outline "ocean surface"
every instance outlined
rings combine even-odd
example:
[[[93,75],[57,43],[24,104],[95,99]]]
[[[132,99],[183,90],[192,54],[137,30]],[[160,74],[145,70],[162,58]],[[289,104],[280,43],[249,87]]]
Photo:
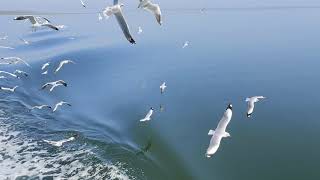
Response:
[[[98,12],[113,2],[93,0],[86,2],[88,8],[83,8],[78,0],[68,1],[58,0],[45,2],[38,0],[23,1],[19,0],[5,0],[0,7],[0,37],[9,36],[4,40],[0,40],[0,57],[18,56],[28,62],[31,67],[21,64],[0,66],[0,70],[12,72],[17,69],[28,72],[29,77],[0,79],[0,87],[18,87],[14,93],[0,90],[0,179],[55,179],[174,180],[283,180],[320,179],[320,121],[318,115],[320,104],[320,50],[320,12],[316,1],[267,1],[263,2],[247,1],[215,2],[207,0],[200,1],[196,4],[180,0],[173,2],[167,0],[157,1],[163,8],[163,24],[161,28],[150,13],[137,9],[138,1],[125,2],[124,13],[137,45],[130,45],[124,37],[114,17],[98,21]],[[208,131],[216,127],[228,103],[233,103],[233,117],[227,129],[232,137],[223,139],[217,153],[209,159],[204,156],[210,140]],[[14,17],[23,14],[38,14],[49,18],[53,24],[66,26],[58,32],[43,28],[32,33],[29,22],[13,21]],[[268,97],[257,103],[253,115],[249,120],[246,116],[246,97],[261,95]],[[29,111],[32,106],[44,104],[53,105],[62,100],[69,102],[72,106],[64,106],[55,112],[46,109]],[[44,83],[62,79],[68,83],[68,87],[58,87],[52,92],[40,89]],[[76,139],[58,147],[47,144],[44,140],[58,141],[71,137]],[[152,120],[144,123],[139,122],[151,107],[156,109]],[[67,64],[57,73],[52,72],[64,58],[72,60],[77,64]],[[42,75],[41,65],[49,61],[48,75]],[[164,80],[168,87],[161,96],[159,87]],[[189,47],[182,48],[185,41],[189,41]],[[143,30],[142,34],[137,34],[139,25]],[[27,40],[30,44],[25,44],[20,38]],[[200,11],[204,6],[208,10]]]

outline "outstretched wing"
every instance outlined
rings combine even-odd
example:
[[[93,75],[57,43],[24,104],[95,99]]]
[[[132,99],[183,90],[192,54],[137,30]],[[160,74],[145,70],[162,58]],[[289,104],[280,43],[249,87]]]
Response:
[[[129,30],[129,28],[125,20],[121,10],[120,11],[114,14],[120,27],[122,30],[126,38],[130,43],[135,44],[135,40],[133,39]]]

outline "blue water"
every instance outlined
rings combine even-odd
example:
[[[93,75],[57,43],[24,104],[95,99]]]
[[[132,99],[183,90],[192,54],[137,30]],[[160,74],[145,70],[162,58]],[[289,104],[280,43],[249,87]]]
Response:
[[[78,1],[65,3],[61,0],[43,3],[36,0],[27,2],[5,1],[0,18],[1,27],[0,36],[8,35],[8,40],[0,40],[0,45],[13,47],[15,49],[0,49],[1,57],[14,56],[21,57],[31,64],[31,68],[21,65],[0,66],[1,70],[12,71],[18,68],[29,73],[30,77],[19,79],[0,79],[0,86],[11,87],[19,85],[15,93],[0,92],[0,179],[44,178],[95,179],[218,179],[228,180],[247,179],[319,179],[320,144],[318,140],[320,124],[316,113],[320,106],[319,85],[319,25],[318,20],[320,16],[318,9],[306,8],[259,9],[209,10],[202,13],[195,9],[194,2],[159,2],[163,8],[164,22],[160,28],[150,13],[136,9],[137,2],[126,2],[124,11],[137,45],[130,45],[123,36],[114,18],[99,22],[97,12],[112,2],[89,1],[85,10]],[[231,137],[223,140],[217,153],[210,159],[204,157],[210,138],[207,134],[209,129],[215,128],[229,102],[233,102],[233,117],[228,127]],[[316,1],[300,1],[290,2],[284,1],[264,2],[223,2],[200,1],[196,7],[228,8],[283,6],[319,6]],[[13,21],[15,14],[23,14],[29,11],[42,14],[56,24],[67,26],[59,32],[43,29],[32,33],[28,23]],[[48,111],[29,111],[30,107],[40,104],[54,104],[62,100],[70,102],[72,107],[65,106],[55,113]],[[252,119],[247,119],[245,97],[263,94],[267,99],[257,103]],[[63,79],[68,83],[68,87],[59,87],[52,92],[39,90],[45,82]],[[76,141],[69,142],[60,147],[52,146],[42,141],[67,139],[72,136],[76,137]],[[145,123],[139,123],[151,106],[156,109],[152,121]],[[54,70],[62,59],[72,59],[77,64],[68,64],[55,75]],[[50,61],[49,75],[41,75],[41,65]],[[159,87],[163,81],[168,82],[166,92],[161,96]],[[31,44],[25,45],[18,38],[27,39]],[[181,49],[185,41],[190,41],[189,46]],[[85,14],[59,14],[65,12],[77,12]],[[144,33],[137,35],[139,25]],[[159,111],[160,104],[164,107],[164,112]],[[16,11],[11,14],[3,11]],[[148,147],[146,152],[140,151]]]

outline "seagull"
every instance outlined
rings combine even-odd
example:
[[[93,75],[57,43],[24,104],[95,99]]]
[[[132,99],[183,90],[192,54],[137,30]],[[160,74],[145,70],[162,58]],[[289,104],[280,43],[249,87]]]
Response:
[[[43,75],[49,74],[48,73],[48,69],[47,71],[40,73]]]
[[[154,14],[158,23],[161,25],[162,23],[161,17],[161,13],[160,6],[158,4],[154,4],[149,0],[140,0],[140,4],[139,2],[138,8],[142,8]]]
[[[7,34],[6,36],[0,37],[0,40],[6,40],[8,38]]]
[[[11,76],[15,78],[19,78],[16,74],[4,71],[0,71],[1,74],[6,74]]]
[[[23,16],[19,16],[14,18],[14,20],[24,20],[29,19],[30,23],[31,21],[32,27],[35,31],[37,29],[35,28],[42,27],[47,27],[53,29],[57,31],[59,30],[59,28],[51,24],[49,20],[47,18],[36,16],[38,17],[29,15],[25,15]],[[40,21],[44,20],[46,21],[42,22]]]
[[[0,87],[1,90],[6,91],[14,92],[15,90],[18,86],[16,86],[12,88],[4,87]]]
[[[85,1],[80,0],[81,3],[84,8],[86,8],[86,6],[84,2]]]
[[[25,72],[20,70],[16,70],[15,69],[14,74],[18,76],[19,75],[24,75],[26,78],[28,75],[29,74]]]
[[[15,48],[8,46],[0,46],[0,48],[7,49],[15,49]]]
[[[30,67],[31,67],[27,62],[18,57],[2,57],[1,56],[0,61],[8,61],[4,63],[0,62],[1,65],[1,63],[4,64],[16,64],[20,62],[21,62]]]
[[[187,48],[185,47],[189,46],[189,41],[185,41],[185,42],[182,48]]]
[[[101,21],[103,19],[100,13],[98,13],[98,20]]]
[[[165,82],[163,82],[160,87],[160,91],[162,95],[163,94],[166,87],[167,87]]]
[[[53,111],[54,112],[59,108],[57,107],[64,105],[65,104],[69,106],[71,106],[71,104],[67,102],[63,101],[61,101],[57,103],[54,108]]]
[[[140,34],[144,31],[142,29],[139,25],[138,30],[138,32],[136,33]]]
[[[67,87],[67,83],[66,82],[62,80],[57,80],[59,81],[49,82],[43,85],[41,89],[45,89],[47,87],[51,87],[49,91],[51,91],[49,92],[53,91],[54,88],[62,85],[66,87]]]
[[[254,96],[249,98],[248,99],[247,97],[245,101],[248,102],[248,106],[247,115],[248,118],[251,117],[252,114],[254,109],[254,104],[260,100],[260,99],[264,99],[267,97],[261,96]]]
[[[66,64],[70,63],[75,64],[75,62],[71,60],[62,60],[59,65],[58,68],[53,72],[56,73],[63,67],[61,66],[64,66]]]
[[[52,109],[52,107],[48,105],[41,105],[37,106],[33,106],[31,109],[31,110],[35,109],[39,109],[40,110],[44,108],[47,108]]]
[[[69,138],[64,140],[56,141],[42,140],[45,142],[49,144],[57,147],[61,147],[64,143],[69,142],[75,140],[75,137],[71,137]]]
[[[118,0],[114,0],[114,5],[110,7],[106,7],[103,12],[103,15],[107,18],[114,14],[121,29],[122,29],[123,33],[128,41],[133,44],[135,44],[136,43],[134,39],[132,37],[128,26],[122,13],[121,7],[125,6],[123,4],[118,4]]]
[[[30,44],[27,40],[20,38],[19,39],[23,42],[25,43],[23,44],[29,45]]]
[[[50,65],[50,62],[46,62],[48,63],[43,64],[41,68],[41,70],[43,70],[48,66]]]
[[[149,111],[145,117],[146,118],[141,119],[140,122],[149,121],[151,120],[151,117],[153,113],[154,109],[151,107]]]
[[[214,130],[210,130],[208,134],[212,136],[210,142],[209,146],[206,153],[206,157],[209,158],[214,154],[215,154],[218,149],[220,145],[221,139],[226,137],[230,137],[230,135],[227,131],[226,133],[226,128],[232,117],[232,104],[229,104],[223,116],[219,122],[217,128]]]

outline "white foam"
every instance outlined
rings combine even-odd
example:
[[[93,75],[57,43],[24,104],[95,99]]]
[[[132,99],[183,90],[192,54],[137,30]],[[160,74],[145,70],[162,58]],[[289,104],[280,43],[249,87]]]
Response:
[[[121,163],[114,164],[102,162],[102,161],[98,159],[92,151],[81,147],[76,150],[67,150],[62,147],[58,148],[50,146],[46,147],[48,144],[38,141],[27,139],[19,132],[10,130],[9,126],[0,123],[0,148],[0,179],[14,179],[19,176],[38,177],[41,179],[47,176],[51,176],[57,179],[68,179],[72,180],[81,179],[108,179],[113,180],[117,179],[122,180],[136,179],[129,176]]]

